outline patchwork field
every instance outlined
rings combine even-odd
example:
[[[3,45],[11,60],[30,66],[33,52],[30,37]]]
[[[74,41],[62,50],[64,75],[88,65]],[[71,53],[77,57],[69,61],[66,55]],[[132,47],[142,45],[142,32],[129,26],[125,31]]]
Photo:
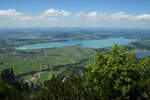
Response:
[[[15,75],[16,75],[20,78],[29,79],[32,77],[37,76],[37,72],[38,74],[41,70],[41,76],[40,80],[44,81],[45,80],[50,79],[53,74],[57,75],[63,73],[66,69],[81,66],[79,67],[83,67],[87,64],[90,63],[90,59],[93,59],[94,56],[96,51],[94,49],[82,48],[79,46],[71,46],[69,47],[63,47],[51,49],[33,50],[21,50],[14,52],[10,55],[6,56],[2,54],[0,56],[0,70],[2,70],[8,68],[13,68],[14,70]]]

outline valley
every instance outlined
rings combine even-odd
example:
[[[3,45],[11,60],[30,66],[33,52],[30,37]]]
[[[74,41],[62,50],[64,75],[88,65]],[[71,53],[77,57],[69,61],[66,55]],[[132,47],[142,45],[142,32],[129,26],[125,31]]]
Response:
[[[93,30],[87,29],[70,29],[31,29],[16,29],[10,31],[6,30],[1,30],[0,33],[0,48],[1,46],[0,53],[0,71],[7,68],[13,68],[16,76],[18,77],[16,78],[22,79],[25,81],[35,77],[38,77],[40,72],[40,78],[37,80],[43,82],[51,78],[53,75],[58,76],[60,75],[63,76],[73,72],[77,72],[81,70],[85,70],[84,66],[85,66],[92,63],[96,53],[98,50],[106,52],[110,52],[110,48],[116,43],[120,45],[124,45],[125,46],[127,50],[131,51],[142,50],[150,50],[148,47],[149,46],[149,40],[150,39],[145,36],[146,34],[148,37],[150,31],[143,31],[146,32],[142,34],[144,34],[145,38],[140,38],[140,32],[144,30],[139,30],[136,34],[135,30],[124,30],[126,29],[119,30],[115,30],[113,29],[108,31],[105,29],[97,29]],[[148,56],[148,52],[144,57]],[[140,52],[141,57],[142,53]]]

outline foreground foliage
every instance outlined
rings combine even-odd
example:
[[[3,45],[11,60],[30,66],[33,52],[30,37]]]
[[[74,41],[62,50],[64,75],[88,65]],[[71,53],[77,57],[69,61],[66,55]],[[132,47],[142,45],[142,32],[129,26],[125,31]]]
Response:
[[[148,72],[150,68],[150,66],[148,62],[150,62],[149,58],[145,59],[146,60],[140,61],[143,63],[138,64],[134,53],[130,52],[124,51],[123,47],[120,47],[116,45],[112,48],[112,54],[104,54],[101,52],[97,52],[97,56],[96,57],[95,62],[92,66],[88,66],[86,67],[90,70],[85,74],[85,83],[84,83],[89,94],[95,98],[107,100],[114,99],[132,99],[130,100],[136,99],[134,100],[148,98],[148,93],[150,88],[144,90],[142,86],[146,85],[146,83],[148,87],[148,84],[149,80],[146,76],[146,72]],[[93,93],[93,92],[95,92],[94,96]],[[144,92],[148,91],[147,92],[147,93]],[[146,96],[143,95],[145,94]],[[147,84],[146,82],[147,80]]]
[[[135,54],[131,52],[125,51],[124,48],[117,45],[116,45],[112,48],[112,52],[108,54],[105,54],[101,52],[97,52],[95,59],[95,62],[91,65],[86,65],[87,71],[83,73],[83,72],[74,73],[70,75],[62,77],[56,78],[58,77],[52,77],[52,79],[47,81],[42,85],[40,85],[40,88],[36,90],[35,88],[30,88],[28,92],[27,91],[28,86],[22,85],[20,85],[24,87],[23,88],[19,88],[4,78],[3,77],[8,75],[6,71],[3,72],[1,76],[3,76],[1,81],[0,82],[1,87],[0,88],[0,95],[2,100],[9,100],[13,96],[17,97],[10,100],[31,100],[84,100],[149,100],[150,98],[150,77],[149,73],[150,69],[150,57],[141,60],[137,60]],[[29,96],[21,96],[25,94]],[[21,91],[22,92],[17,92],[17,91]]]

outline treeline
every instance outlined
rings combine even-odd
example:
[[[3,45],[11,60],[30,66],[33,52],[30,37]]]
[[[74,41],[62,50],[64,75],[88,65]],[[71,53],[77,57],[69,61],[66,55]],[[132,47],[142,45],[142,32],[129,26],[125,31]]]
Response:
[[[13,70],[11,69],[7,69],[3,71],[2,71],[1,75],[0,86],[0,100],[150,100],[150,56],[144,59],[138,60],[136,58],[135,54],[132,52],[125,51],[124,48],[117,45],[116,45],[112,48],[112,52],[109,54],[105,54],[102,52],[98,51],[95,58],[93,65],[86,65],[87,71],[83,72],[75,73],[73,73],[70,75],[63,77],[53,77],[49,80],[43,83],[44,84],[39,83],[35,85],[31,84],[30,86],[26,83],[21,82],[23,81],[18,81],[13,74]]]

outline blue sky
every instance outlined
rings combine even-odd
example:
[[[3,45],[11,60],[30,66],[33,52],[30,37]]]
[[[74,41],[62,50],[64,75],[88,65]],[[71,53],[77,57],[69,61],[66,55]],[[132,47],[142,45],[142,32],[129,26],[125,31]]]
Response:
[[[150,23],[150,0],[0,0],[0,27],[39,27],[61,27],[62,25],[68,27],[85,27],[89,26],[96,27],[115,27],[136,28],[149,28],[148,26]],[[81,15],[77,17],[76,15]]]
[[[34,14],[38,14],[42,11],[50,8],[61,9],[66,9],[72,11],[79,11],[84,10],[85,12],[88,11],[96,10],[97,11],[101,11],[107,13],[113,13],[122,11],[122,12],[138,14],[146,13],[150,13],[150,0],[0,0],[1,1],[0,5],[0,9],[8,9],[10,8],[25,12],[25,13],[29,13],[32,12]]]

